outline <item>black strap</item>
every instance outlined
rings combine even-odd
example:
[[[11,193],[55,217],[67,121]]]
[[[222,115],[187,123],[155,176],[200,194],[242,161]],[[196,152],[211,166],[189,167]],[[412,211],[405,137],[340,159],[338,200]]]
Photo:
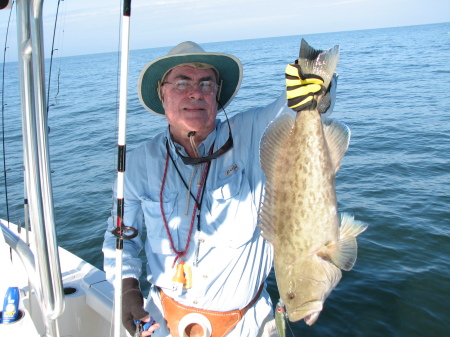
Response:
[[[169,146],[168,144],[168,140],[166,140],[166,146],[167,152],[176,170],[184,185],[189,192],[191,196],[195,202],[197,206],[197,228],[199,232],[200,230],[200,217],[201,207],[205,190],[205,188],[210,169],[211,161],[207,162],[208,167],[207,170],[204,183],[202,187],[202,191],[201,193],[200,200],[197,200],[190,189],[180,172],[170,152]],[[209,152],[211,153],[214,147],[214,142],[211,147]],[[201,171],[200,174],[202,174]]]

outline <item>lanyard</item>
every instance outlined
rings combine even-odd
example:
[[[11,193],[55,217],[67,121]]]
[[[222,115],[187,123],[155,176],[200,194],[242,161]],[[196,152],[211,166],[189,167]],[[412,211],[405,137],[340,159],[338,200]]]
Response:
[[[170,154],[168,143],[167,140],[166,145],[167,153],[165,167],[160,192],[160,207],[163,220],[164,224],[170,243],[171,248],[173,252],[177,255],[173,263],[173,268],[178,260],[187,254],[189,247],[195,221],[195,216],[197,213],[197,228],[200,232],[200,216],[201,204],[203,199],[204,191],[204,186],[209,170],[211,162],[209,160],[204,167],[200,183],[198,189],[196,198],[190,190],[186,182],[182,176],[174,160]],[[167,176],[168,166],[169,162],[169,158],[170,158],[177,172],[186,188],[188,189],[191,196],[195,202],[192,214],[190,226],[189,231],[184,250],[179,250],[175,247],[172,236],[170,232],[167,219],[164,211],[163,202],[163,192]],[[211,155],[214,146],[214,143],[209,150]]]

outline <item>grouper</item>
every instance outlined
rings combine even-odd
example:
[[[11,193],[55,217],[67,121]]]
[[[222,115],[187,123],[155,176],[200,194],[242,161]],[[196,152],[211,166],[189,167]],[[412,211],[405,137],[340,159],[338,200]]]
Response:
[[[322,77],[324,89],[315,96],[316,104],[295,114],[285,114],[279,117],[270,124],[262,137],[260,149],[261,165],[266,177],[264,199],[261,206],[259,224],[261,235],[273,245],[275,274],[280,297],[285,304],[288,318],[293,322],[303,319],[308,326],[314,324],[322,309],[325,300],[341,279],[342,275],[341,270],[349,271],[355,263],[357,252],[356,236],[366,229],[367,225],[354,219],[352,215],[338,213],[335,185],[335,177],[343,157],[349,145],[350,131],[346,125],[319,112],[321,106],[320,101],[325,98],[337,65],[339,54],[339,45],[326,51],[314,49],[302,40],[298,64],[304,74],[314,74]]]

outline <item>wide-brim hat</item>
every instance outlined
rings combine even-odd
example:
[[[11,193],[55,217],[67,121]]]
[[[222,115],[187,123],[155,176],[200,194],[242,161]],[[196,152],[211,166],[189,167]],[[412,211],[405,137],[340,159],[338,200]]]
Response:
[[[197,44],[191,41],[187,41],[179,44],[169,51],[167,55],[156,59],[148,63],[141,71],[138,81],[138,93],[141,104],[148,110],[153,113],[160,115],[165,114],[162,104],[158,94],[158,81],[172,68],[181,64],[190,63],[203,63],[213,66],[218,72],[221,85],[219,101],[219,108],[223,108],[227,106],[237,93],[241,83],[243,74],[242,65],[238,58],[232,55],[220,53],[205,52],[205,50]]]

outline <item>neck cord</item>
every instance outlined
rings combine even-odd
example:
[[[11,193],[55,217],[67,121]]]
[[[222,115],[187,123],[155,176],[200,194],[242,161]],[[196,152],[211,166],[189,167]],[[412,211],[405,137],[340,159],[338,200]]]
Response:
[[[209,170],[211,162],[207,162],[203,171],[202,177],[198,188],[197,197],[193,195],[184,179],[181,174],[174,160],[170,154],[168,143],[167,140],[166,145],[167,151],[165,167],[160,192],[160,207],[163,220],[164,224],[170,243],[171,248],[173,252],[177,255],[173,263],[172,268],[174,267],[178,259],[182,258],[187,254],[190,243],[195,221],[195,216],[197,213],[197,228],[200,232],[200,213],[204,192],[204,186]],[[169,158],[170,158],[177,172],[186,188],[188,189],[191,196],[195,202],[194,206],[188,235],[184,250],[177,250],[174,244],[173,239],[168,226],[168,222],[164,212],[163,203],[163,192],[167,176],[168,166],[169,162]],[[210,150],[211,155],[214,145],[213,143]]]
[[[189,141],[190,139],[190,144],[196,158],[200,158],[200,154],[196,146],[194,138],[195,133],[196,132],[192,131],[188,133]],[[189,195],[191,192],[191,187],[198,168],[202,166],[202,164],[195,164],[191,174],[188,187],[187,191]],[[187,216],[189,211],[190,203],[190,199],[188,195],[188,198],[186,206],[186,211],[185,215]],[[199,173],[199,176],[197,186],[199,186],[201,182],[201,176]]]

